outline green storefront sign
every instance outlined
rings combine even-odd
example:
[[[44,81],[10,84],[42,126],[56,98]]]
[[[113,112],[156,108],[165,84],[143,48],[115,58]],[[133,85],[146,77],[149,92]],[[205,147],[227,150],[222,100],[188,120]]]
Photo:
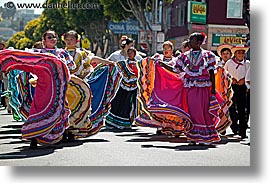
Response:
[[[212,46],[217,46],[221,44],[226,44],[237,45],[242,44],[242,45],[246,44],[246,34],[241,34],[225,33],[213,33],[212,36]]]
[[[188,2],[188,22],[193,23],[207,24],[206,23],[206,9],[207,11],[206,3],[197,2],[189,1]]]

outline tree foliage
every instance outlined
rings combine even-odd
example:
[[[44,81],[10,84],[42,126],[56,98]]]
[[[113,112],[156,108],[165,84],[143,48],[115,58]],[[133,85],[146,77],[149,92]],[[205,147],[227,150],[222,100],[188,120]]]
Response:
[[[108,20],[119,21],[125,20],[128,18],[133,17],[138,20],[142,29],[145,30],[151,29],[151,21],[146,16],[152,11],[154,0],[70,0],[70,4],[89,4],[90,9],[80,8],[72,8],[62,9],[52,8],[44,9],[40,17],[29,22],[25,27],[24,34],[18,33],[15,37],[11,38],[10,45],[16,47],[15,40],[20,41],[20,44],[16,44],[19,48],[22,45],[27,45],[33,42],[41,40],[44,32],[48,30],[53,30],[60,36],[69,30],[74,30],[80,33],[84,33],[94,44],[95,48],[92,49],[96,52],[98,46],[102,53],[106,54],[105,45],[106,40],[110,39],[110,34],[107,28]],[[64,2],[68,3],[68,0],[47,0],[47,5],[60,3]],[[58,47],[64,46],[59,38]],[[174,0],[163,0],[166,2],[171,2]],[[25,41],[27,43],[21,43]]]
[[[133,17],[137,20],[138,20],[140,26],[142,30],[146,30],[145,33],[145,40],[151,51],[152,44],[150,43],[149,42],[147,34],[147,30],[152,31],[152,25],[153,21],[147,17],[150,14],[154,17],[156,7],[155,6],[156,0],[104,0],[100,0],[101,2],[104,6],[104,14],[107,15],[111,16],[112,19],[117,21],[126,20],[128,16],[129,17]],[[163,0],[162,3],[162,8],[165,13],[166,8],[175,0]],[[157,6],[158,9],[160,5],[159,2],[161,1],[158,1],[158,8]],[[167,18],[163,16],[163,21]],[[165,26],[164,29],[166,30]]]
[[[9,3],[13,3],[14,6],[9,6],[9,8],[5,7],[7,6],[7,3],[6,3],[4,4],[4,8],[2,7],[0,7],[0,13],[3,19],[12,19],[14,16],[16,12],[16,8],[13,2],[9,1],[11,2],[7,2]]]
[[[44,10],[39,18],[39,23],[33,33],[33,34],[35,41],[43,40],[42,39],[42,34],[48,30],[54,30],[57,34],[59,37],[63,34],[70,29],[71,29],[68,25],[66,21],[66,17],[63,16],[62,11],[64,11],[63,9],[51,8]],[[52,4],[60,2],[59,0],[48,0],[47,2],[48,4]],[[62,39],[58,39],[58,41],[57,46],[60,47],[64,46],[64,45],[61,40]]]
[[[33,44],[33,41],[31,39],[27,38],[24,31],[20,31],[15,34],[7,41],[7,45],[8,47],[12,47],[16,49],[20,49],[22,50],[26,48],[31,48]]]
[[[104,16],[103,11],[103,6],[101,5],[99,0],[72,0],[69,2],[74,3],[88,4],[90,5],[90,9],[66,9],[61,12],[64,17],[66,17],[66,23],[67,21],[69,27],[73,27],[77,31],[80,33],[83,32],[87,35],[90,40],[98,45],[101,50],[102,53],[104,53],[104,38],[108,40],[108,36],[107,25],[109,20],[108,17]],[[92,47],[92,51],[97,52],[97,50],[93,48]]]
[[[105,16],[109,16],[113,19],[112,20],[116,22],[126,20],[127,18],[134,17],[132,13],[124,10],[122,6],[121,5],[118,0],[100,0],[101,3],[104,7],[104,14]],[[127,6],[127,4],[124,5]]]
[[[28,22],[25,27],[24,30],[26,37],[32,40],[36,41],[40,40],[39,39],[35,33],[36,28],[38,27],[41,22],[41,18],[39,18],[41,17],[37,18]]]
[[[23,31],[17,33],[9,39],[8,44],[8,45],[17,49],[24,49],[24,46],[30,48],[37,41],[41,41],[42,39],[42,35],[45,31],[49,30],[53,30],[60,36],[67,31],[68,31],[69,27],[67,25],[66,19],[62,15],[59,9],[51,8],[53,9],[46,9],[42,12],[41,16],[27,23]],[[59,39],[57,46],[60,47],[64,46],[61,40]],[[58,3],[58,0],[48,0],[47,3]]]

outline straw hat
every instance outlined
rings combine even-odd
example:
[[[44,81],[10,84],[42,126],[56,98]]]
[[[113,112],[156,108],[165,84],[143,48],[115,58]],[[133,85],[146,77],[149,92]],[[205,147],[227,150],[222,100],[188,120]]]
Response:
[[[249,49],[250,47],[249,46],[241,45],[237,45],[231,48],[231,52],[234,54],[237,50],[241,50],[245,51],[245,54]]]
[[[233,46],[229,44],[222,44],[217,47],[217,52],[220,57],[221,57],[221,50],[225,48],[229,48],[227,49],[231,50]],[[233,52],[232,51],[232,53],[233,53]]]

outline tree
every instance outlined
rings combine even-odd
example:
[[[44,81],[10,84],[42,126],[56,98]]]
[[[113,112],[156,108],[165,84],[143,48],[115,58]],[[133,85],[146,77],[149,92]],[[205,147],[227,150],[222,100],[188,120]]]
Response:
[[[28,49],[32,48],[32,47],[34,43],[32,40],[26,37],[24,37],[18,41],[17,42],[15,48],[17,49],[24,50],[26,48],[30,48]]]
[[[35,31],[41,22],[41,17],[39,17],[35,19],[28,22],[25,27],[24,30],[26,37],[34,41],[39,41],[41,38],[42,37],[38,38],[38,37],[35,32]]]
[[[4,4],[4,8],[0,7],[0,14],[2,14],[2,18],[5,19],[13,19],[14,16],[16,12],[16,7],[14,3],[10,1],[11,2],[6,3]],[[9,3],[9,5],[7,4]]]
[[[39,20],[39,22],[37,26],[33,32],[33,38],[37,41],[41,40],[42,38],[43,33],[47,31],[48,30],[54,30],[57,34],[59,37],[66,32],[72,28],[70,27],[69,27],[66,21],[66,17],[63,16],[62,11],[65,11],[62,9],[53,8],[49,8],[44,10],[39,18],[39,19],[32,23],[37,23]],[[47,0],[48,7],[49,6],[53,4],[56,4],[60,2],[59,0]],[[60,38],[58,41],[57,46],[59,47],[63,47],[64,45]],[[30,32],[32,32],[31,29]]]
[[[99,46],[99,47],[101,51],[101,56],[105,56],[106,55],[106,51],[104,49],[106,39],[109,39],[109,33],[107,28],[107,24],[109,20],[107,16],[106,18],[103,13],[103,6],[101,5],[99,0],[72,0],[70,1],[73,5],[73,3],[81,3],[82,5],[86,4],[87,5],[92,5],[94,6],[89,9],[80,9],[82,8],[74,9],[66,9],[61,12],[64,17],[66,17],[66,23],[67,21],[69,27],[74,27],[79,33],[84,32],[92,42]],[[92,47],[93,52],[97,53],[97,49]]]
[[[117,22],[125,20],[129,18],[134,17],[133,14],[133,13],[126,11],[124,9],[117,0],[100,0],[101,3],[104,7],[104,14],[105,16],[109,16],[111,17],[113,21]]]
[[[145,40],[151,51],[152,45],[149,41],[148,39],[147,30],[152,31],[152,23],[156,23],[149,19],[149,14],[153,14],[152,15],[153,18],[155,14],[155,8],[160,8],[159,7],[159,1],[156,2],[158,2],[157,7],[155,7],[156,0],[117,0],[119,1],[113,0],[100,0],[101,2],[104,6],[104,14],[107,15],[111,16],[112,19],[117,20],[126,20],[126,17],[132,16],[136,18],[137,19],[142,30],[145,30]],[[162,8],[165,9],[174,1],[172,0],[163,0],[162,3]],[[166,20],[166,17],[163,16],[163,20]]]
[[[33,41],[25,36],[25,32],[24,31],[20,31],[15,34],[7,41],[7,45],[8,47],[12,47],[16,49],[20,49],[22,50],[26,48],[31,48],[33,44]]]

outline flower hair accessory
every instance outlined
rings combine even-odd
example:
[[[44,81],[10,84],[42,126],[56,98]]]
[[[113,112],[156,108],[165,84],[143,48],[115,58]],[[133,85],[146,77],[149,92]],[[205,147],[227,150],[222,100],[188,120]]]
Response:
[[[201,34],[204,38],[202,42],[202,46],[204,44],[206,44],[207,36],[204,32],[201,32]]]

